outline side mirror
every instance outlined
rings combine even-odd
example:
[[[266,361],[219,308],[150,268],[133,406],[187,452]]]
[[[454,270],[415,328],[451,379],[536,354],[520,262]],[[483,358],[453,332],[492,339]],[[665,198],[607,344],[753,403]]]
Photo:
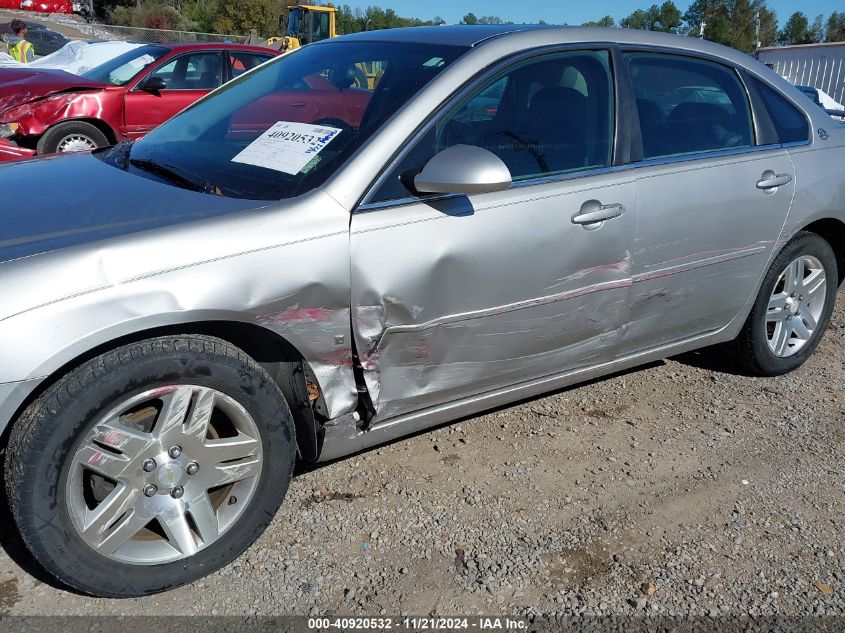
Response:
[[[414,179],[414,187],[418,193],[446,193],[473,194],[500,191],[510,188],[512,182],[512,176],[508,168],[502,160],[490,151],[476,146],[464,145],[456,145],[440,152],[431,159]]]
[[[166,89],[167,85],[164,79],[158,76],[152,76],[144,80],[139,87],[142,91],[153,93],[158,93]]]

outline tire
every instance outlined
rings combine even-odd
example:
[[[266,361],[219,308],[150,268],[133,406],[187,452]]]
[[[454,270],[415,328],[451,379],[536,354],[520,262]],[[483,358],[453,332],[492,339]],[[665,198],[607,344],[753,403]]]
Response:
[[[229,564],[255,541],[271,521],[286,494],[295,463],[296,446],[292,416],[283,395],[267,372],[246,354],[222,340],[204,336],[172,336],[131,343],[90,360],[53,384],[26,409],[11,429],[6,462],[6,484],[11,511],[22,538],[33,558],[64,585],[88,594],[105,597],[138,597],[186,584]],[[97,468],[114,476],[111,484],[97,473]],[[84,526],[89,517],[99,516],[85,533]],[[183,438],[181,446],[168,447],[175,438]],[[237,460],[231,460],[233,446],[238,450]],[[158,490],[148,496],[150,481]],[[156,512],[162,515],[143,523]]]
[[[91,147],[64,151],[85,151],[108,146],[110,143],[104,133],[92,124],[80,121],[70,121],[55,125],[47,130],[41,137],[37,144],[37,151],[38,155],[60,153],[60,146],[69,139],[78,139],[80,143],[84,142],[90,144]]]
[[[817,234],[800,231],[783,249],[774,261],[764,279],[758,296],[740,335],[729,345],[734,358],[751,374],[763,376],[778,376],[791,372],[803,365],[816,349],[829,323],[835,303],[839,281],[836,257],[829,243]],[[813,276],[819,271],[824,274],[825,285],[816,290],[812,298],[806,290],[804,283],[812,290],[821,278]],[[789,269],[795,266],[794,278],[801,277],[802,285],[789,288]],[[797,327],[803,331],[790,333],[791,329]],[[784,323],[778,331],[778,322]]]

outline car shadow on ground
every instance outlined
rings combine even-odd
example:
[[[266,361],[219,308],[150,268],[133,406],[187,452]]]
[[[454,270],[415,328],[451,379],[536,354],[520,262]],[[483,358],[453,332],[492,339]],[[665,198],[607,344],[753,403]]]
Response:
[[[727,348],[721,345],[711,347],[695,350],[671,358],[671,360],[690,367],[730,375],[748,377],[755,376],[745,369],[733,359]]]

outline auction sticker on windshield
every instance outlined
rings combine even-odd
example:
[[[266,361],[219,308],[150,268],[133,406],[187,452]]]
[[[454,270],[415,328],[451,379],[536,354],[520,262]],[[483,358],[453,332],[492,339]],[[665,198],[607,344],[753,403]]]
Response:
[[[342,130],[328,126],[290,122],[277,122],[231,160],[235,162],[261,167],[293,175],[300,174]]]

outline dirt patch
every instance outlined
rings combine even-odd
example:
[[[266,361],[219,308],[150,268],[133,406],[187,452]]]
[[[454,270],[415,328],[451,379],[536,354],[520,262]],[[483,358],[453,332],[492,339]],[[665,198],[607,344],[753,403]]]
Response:
[[[18,588],[18,582],[16,578],[0,581],[0,616],[9,615],[13,607],[17,604],[21,597]]]
[[[350,503],[356,500],[364,498],[365,496],[351,493],[332,492],[325,494],[317,494],[303,501],[302,506],[305,509],[313,507],[314,505],[339,501]]]

